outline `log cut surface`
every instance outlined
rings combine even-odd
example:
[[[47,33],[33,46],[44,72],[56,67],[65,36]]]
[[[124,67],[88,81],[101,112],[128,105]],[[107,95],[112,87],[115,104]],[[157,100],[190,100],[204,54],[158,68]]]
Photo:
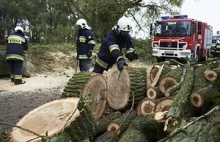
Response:
[[[125,69],[120,72],[118,70],[116,66],[115,65],[112,69],[110,76],[109,78],[108,76],[108,98],[108,103],[112,108],[118,110],[116,109],[124,108],[129,100],[130,94],[130,78],[128,73]]]
[[[107,83],[105,77],[101,75],[94,75],[89,79],[85,85],[85,86],[82,92],[82,96],[88,101],[89,101],[87,105],[89,105],[88,107],[90,110],[95,119],[99,119],[102,115],[104,112],[106,104],[107,90]]]
[[[60,133],[65,125],[67,121],[72,114],[72,112],[76,109],[79,99],[77,98],[68,98],[66,99],[56,100],[45,104],[31,111],[20,120],[16,125],[34,132],[40,135],[45,136],[46,134],[50,137]],[[23,142],[36,138],[35,140],[32,140],[32,142],[41,142],[41,138],[37,138],[37,136],[30,133],[14,127],[11,133],[11,137],[12,141],[21,142]],[[75,114],[72,116],[67,126],[69,126],[71,122],[75,120],[80,114],[78,110],[76,110]]]

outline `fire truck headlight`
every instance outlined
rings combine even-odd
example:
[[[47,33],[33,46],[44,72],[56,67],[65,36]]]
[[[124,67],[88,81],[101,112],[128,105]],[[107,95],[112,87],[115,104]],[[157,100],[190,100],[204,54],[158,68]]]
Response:
[[[187,47],[186,43],[184,46],[183,44],[183,49],[186,49]]]
[[[154,47],[158,47],[158,44],[156,43],[153,44]]]
[[[152,50],[153,55],[154,54],[157,54],[159,52],[155,50]]]

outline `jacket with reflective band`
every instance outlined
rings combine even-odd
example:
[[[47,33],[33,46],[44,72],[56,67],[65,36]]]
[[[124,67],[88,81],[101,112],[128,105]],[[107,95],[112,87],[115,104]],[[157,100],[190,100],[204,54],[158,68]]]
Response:
[[[77,58],[80,59],[88,59],[88,55],[87,57],[89,51],[94,49],[95,43],[94,37],[91,31],[92,30],[86,29],[82,29],[78,31],[77,42],[76,44],[77,48]]]
[[[122,35],[117,34],[115,30],[112,30],[106,37],[104,41],[103,41],[101,46],[99,50],[98,56],[96,60],[97,63],[104,68],[107,68],[107,66],[111,66],[121,58],[123,58],[121,53],[123,52],[121,51],[125,51],[126,54],[132,52],[134,52],[134,48],[133,43],[129,34],[125,36],[120,36]]]
[[[24,35],[17,33],[11,33],[8,37],[7,42],[8,40],[6,50],[6,60],[23,60],[24,49],[25,50],[29,49],[28,48],[28,44],[27,41],[24,36]]]

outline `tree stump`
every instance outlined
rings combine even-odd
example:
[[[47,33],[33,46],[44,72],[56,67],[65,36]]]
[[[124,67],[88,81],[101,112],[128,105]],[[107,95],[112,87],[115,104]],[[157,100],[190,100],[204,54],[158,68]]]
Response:
[[[104,112],[107,100],[107,82],[105,77],[97,74],[97,75],[92,76],[85,84],[81,94],[87,102],[87,105],[95,119],[99,119],[102,115]]]
[[[133,95],[134,97],[134,104],[136,104],[146,96],[146,90],[147,82],[146,78],[147,73],[146,72],[146,68],[135,68],[127,67],[120,72],[119,71],[117,68],[118,67],[113,67],[110,74],[108,78],[108,95],[107,100],[110,107],[115,110],[120,110],[125,109],[130,106],[133,102]]]
[[[80,97],[81,94],[83,89],[85,86],[86,82],[90,79],[93,74],[89,72],[81,72],[77,74],[74,74],[73,76],[69,81],[65,87],[62,94],[63,97]]]

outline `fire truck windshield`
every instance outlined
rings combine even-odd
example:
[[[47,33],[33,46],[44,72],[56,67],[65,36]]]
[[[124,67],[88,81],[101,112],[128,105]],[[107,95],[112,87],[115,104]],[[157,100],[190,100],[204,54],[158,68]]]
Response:
[[[154,35],[157,36],[181,36],[179,37],[184,36],[190,36],[191,34],[191,22],[189,21],[183,21],[167,22],[163,21],[161,22],[157,22],[155,25],[155,30]]]

